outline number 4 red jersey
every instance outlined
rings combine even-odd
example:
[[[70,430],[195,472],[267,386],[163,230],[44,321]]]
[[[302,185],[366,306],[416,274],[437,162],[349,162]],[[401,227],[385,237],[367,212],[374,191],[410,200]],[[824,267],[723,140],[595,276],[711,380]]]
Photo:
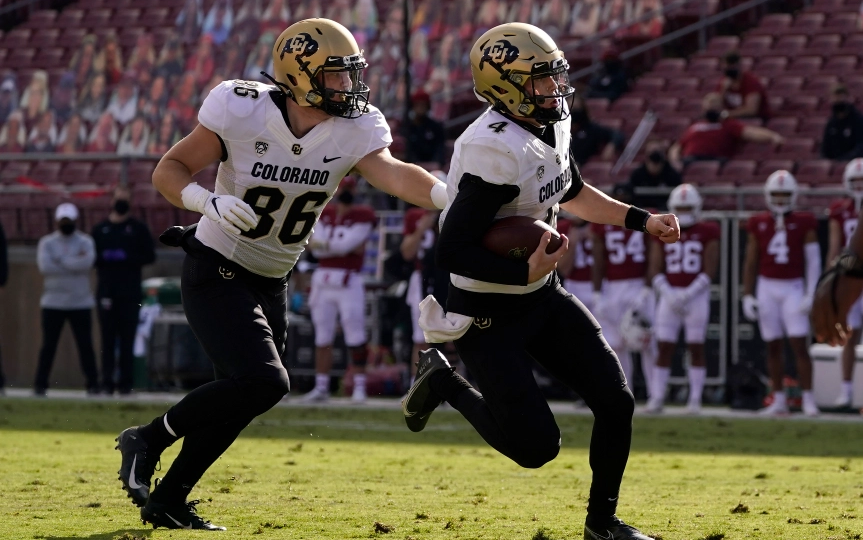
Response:
[[[841,235],[841,246],[847,246],[850,238],[856,230],[858,219],[858,214],[853,199],[847,198],[843,198],[832,203],[829,212],[829,219],[838,223],[840,227]]]
[[[604,243],[606,250],[606,261],[605,278],[610,281],[641,278],[646,275],[646,257],[645,234],[643,233],[611,225],[591,224],[591,229],[598,239]]]
[[[817,222],[814,214],[807,212],[791,212],[785,216],[785,229],[776,230],[774,216],[768,212],[762,212],[751,217],[748,222],[747,229],[757,239],[759,252],[759,275],[769,278],[780,279],[794,279],[804,277],[805,257],[804,249],[806,234],[817,229]]]
[[[694,281],[698,274],[704,271],[704,252],[708,244],[713,241],[717,241],[720,237],[720,226],[714,222],[698,222],[692,226],[681,230],[680,238],[678,242],[671,244],[665,244],[657,237],[653,237],[654,241],[664,245],[665,265],[665,274],[670,285],[674,287],[686,287]]]

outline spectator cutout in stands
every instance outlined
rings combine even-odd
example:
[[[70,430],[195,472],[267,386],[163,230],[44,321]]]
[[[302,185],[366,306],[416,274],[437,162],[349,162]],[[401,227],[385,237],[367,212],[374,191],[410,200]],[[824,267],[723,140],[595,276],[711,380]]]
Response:
[[[68,119],[60,132],[57,143],[56,151],[63,154],[75,154],[81,152],[85,143],[87,137],[87,133],[81,116],[76,113]]]
[[[229,37],[233,24],[233,10],[229,0],[219,0],[212,6],[203,23],[202,31],[204,35],[209,37],[214,45],[221,46]]]
[[[100,116],[98,121],[91,130],[84,151],[101,153],[108,152],[115,152],[118,138],[117,127],[110,113],[106,112]]]
[[[777,133],[762,127],[747,125],[736,119],[728,118],[727,112],[723,110],[722,97],[719,93],[709,93],[702,99],[703,118],[696,121],[688,127],[678,142],[673,145],[669,151],[669,161],[679,172],[690,162],[702,160],[712,160],[727,161],[733,157],[741,141],[780,144],[785,140]]]
[[[671,166],[667,159],[667,142],[657,139],[651,139],[646,142],[644,147],[645,157],[643,164],[632,172],[629,179],[629,183],[633,188],[646,187],[668,187],[667,193],[651,195],[635,195],[635,204],[642,208],[647,208],[665,210],[668,198],[671,189],[681,184],[682,180],[680,173]]]
[[[52,89],[51,105],[50,109],[53,111],[56,122],[60,125],[64,124],[72,115],[75,111],[76,102],[75,99],[76,94],[75,89],[74,75],[68,71],[63,73],[58,83]]]
[[[20,105],[22,109],[28,109],[33,108],[38,115],[44,112],[49,107],[48,80],[48,76],[46,71],[42,70],[35,70],[31,76],[31,79],[27,86],[22,93]]]
[[[373,0],[357,0],[353,9],[353,27],[351,27],[351,31],[355,37],[361,50],[367,48],[377,35],[378,19],[377,8]],[[441,11],[444,8],[438,4]]]
[[[162,155],[171,147],[179,141],[181,137],[173,114],[167,111],[162,118],[158,128],[152,138],[148,146],[148,154],[153,154]]]
[[[183,74],[184,68],[183,58],[184,58],[182,45],[177,38],[166,41],[160,52],[158,64],[154,73],[154,77],[163,76],[170,85],[174,84],[179,76]]]
[[[244,80],[268,82],[261,74],[261,71],[272,73],[272,44],[276,36],[270,33],[262,34],[255,47],[248,57],[243,75]]]
[[[192,44],[197,42],[199,33],[203,23],[203,15],[202,0],[185,0],[183,7],[177,17],[175,21],[178,30],[178,34],[186,45]]]
[[[207,83],[211,78],[215,67],[214,62],[213,41],[210,36],[204,35],[200,40],[194,52],[186,61],[184,78],[187,74],[192,74],[194,83],[200,87]]]
[[[137,110],[137,114],[144,117],[151,126],[158,125],[166,108],[168,100],[168,94],[166,90],[166,79],[162,76],[157,76],[152,81],[148,92],[141,95],[138,100]]]
[[[287,0],[269,0],[268,4],[263,13],[259,29],[259,33],[273,33],[278,36],[291,22],[291,14]],[[318,5],[309,10],[310,15],[294,19],[301,20],[306,18],[321,17],[322,13],[319,5]]]
[[[571,147],[572,155],[577,165],[581,166],[594,156],[599,156],[603,160],[610,160],[614,158],[616,153],[622,151],[625,145],[625,136],[620,132],[593,122],[590,118],[586,104],[582,96],[574,95],[571,107],[571,132],[572,136]]]
[[[90,80],[98,73],[95,65],[96,53],[96,36],[92,34],[87,34],[82,40],[69,65],[69,70],[73,72],[77,86],[80,87]]]
[[[106,80],[109,86],[112,86],[119,82],[123,74],[124,69],[123,64],[122,52],[117,41],[117,36],[112,33],[105,36],[105,42],[101,50],[97,55],[94,64],[96,70],[105,74]]]
[[[17,108],[18,98],[17,87],[13,78],[9,77],[4,79],[0,85],[0,124],[5,123],[11,113]]]
[[[150,135],[150,130],[145,119],[138,115],[133,121],[126,126],[120,138],[117,150],[118,155],[141,156],[146,154],[147,147]]]
[[[821,156],[828,159],[844,161],[863,156],[863,115],[854,105],[846,85],[838,84],[831,91],[832,113],[824,129],[821,147]]]
[[[105,110],[107,100],[106,83],[105,76],[101,74],[97,74],[89,79],[80,95],[77,110],[83,120],[91,124],[97,122]]]
[[[167,108],[175,117],[177,122],[182,130],[186,131],[190,131],[197,116],[197,104],[198,106],[195,77],[192,73],[187,73],[182,76],[178,85],[175,90],[174,94],[168,102]]]
[[[8,117],[0,132],[0,153],[18,153],[23,152],[26,143],[25,128],[23,124],[23,113],[19,110],[14,110]]]
[[[602,56],[602,67],[591,77],[586,95],[587,98],[603,98],[613,101],[620,97],[629,87],[628,78],[622,62],[617,51],[613,49],[609,49],[604,52]]]
[[[724,104],[729,118],[760,118],[766,121],[770,116],[768,95],[759,78],[751,72],[743,70],[741,63],[741,58],[738,52],[732,51],[725,55],[721,64],[723,76],[718,85],[718,90],[722,95]]]
[[[115,121],[124,126],[136,116],[137,102],[137,95],[138,91],[135,83],[133,74],[129,73],[119,82],[111,98],[106,111],[111,114]]]
[[[418,90],[411,95],[412,110],[409,115],[409,121],[405,126],[404,133],[406,140],[406,161],[412,163],[434,162],[437,168],[443,168],[444,161],[445,132],[442,124],[428,116],[430,105],[430,96],[422,90]]]
[[[145,79],[149,81],[156,62],[156,57],[152,34],[148,33],[143,33],[138,36],[135,46],[130,55],[127,70],[133,74],[133,78],[137,81],[139,85],[143,82],[142,77],[146,74]]]
[[[25,148],[25,152],[54,152],[55,146],[57,139],[57,129],[54,120],[54,115],[50,110],[42,113],[37,123],[30,131]]]

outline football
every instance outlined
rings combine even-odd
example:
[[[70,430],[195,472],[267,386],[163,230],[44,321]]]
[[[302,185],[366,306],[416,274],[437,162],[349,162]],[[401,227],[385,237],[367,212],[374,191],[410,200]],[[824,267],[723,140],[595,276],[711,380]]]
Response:
[[[510,259],[527,259],[536,249],[543,234],[548,230],[553,234],[546,250],[547,253],[553,253],[561,246],[562,240],[559,233],[551,226],[540,220],[524,216],[512,216],[496,220],[483,237],[483,245],[487,250]]]

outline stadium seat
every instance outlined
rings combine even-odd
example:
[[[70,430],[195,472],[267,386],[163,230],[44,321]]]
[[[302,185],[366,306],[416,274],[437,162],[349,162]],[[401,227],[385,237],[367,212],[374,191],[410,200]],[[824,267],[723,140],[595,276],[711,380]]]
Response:
[[[834,51],[834,54],[859,54],[863,49],[863,33],[858,33],[856,34],[846,35],[842,46]]]
[[[656,74],[662,74],[664,75],[684,72],[687,68],[687,60],[680,58],[664,58],[657,61],[653,68],[653,72]]]
[[[826,56],[834,55],[841,45],[842,40],[842,36],[838,34],[824,34],[814,36],[806,49],[807,54]]]
[[[818,106],[820,100],[817,96],[798,95],[786,96],[782,108],[787,111],[814,111]]]
[[[98,184],[114,184],[120,182],[120,177],[122,165],[120,162],[105,161],[97,163],[92,172],[92,182]]]
[[[771,78],[769,84],[770,92],[776,93],[780,95],[795,94],[803,87],[803,77],[798,75],[782,75]]]
[[[791,138],[785,140],[785,142],[777,147],[775,153],[776,158],[796,160],[814,157],[813,151],[815,146],[814,140],[809,138]]]
[[[33,65],[33,60],[35,56],[36,50],[32,48],[20,47],[15,47],[8,53],[4,63],[4,68],[15,69],[27,68]]]
[[[775,76],[784,73],[787,68],[789,62],[787,57],[783,56],[765,56],[760,59],[755,69],[756,73],[761,76]]]
[[[793,20],[792,15],[785,13],[778,13],[776,14],[770,14],[763,16],[757,29],[765,30],[769,34],[773,34],[778,29],[791,27]]]
[[[625,94],[624,96],[615,101],[611,105],[611,111],[615,113],[641,113],[644,109],[644,99],[639,97],[627,97]]]
[[[842,55],[840,56],[833,56],[829,58],[822,68],[824,72],[832,73],[836,73],[841,75],[853,73],[857,66],[858,62],[858,55]],[[859,52],[863,53],[863,49]]]
[[[594,161],[590,161],[579,168],[586,181],[593,185],[607,183],[611,178],[611,172],[612,164],[608,162]]]
[[[65,29],[83,27],[82,23],[84,15],[84,10],[79,8],[69,7],[60,12],[56,20],[57,25]]]
[[[152,174],[155,167],[155,162],[149,161],[135,161],[130,164],[128,172],[128,183],[133,186],[141,184],[152,185]]]
[[[797,16],[791,26],[796,30],[810,32],[819,29],[823,26],[826,16],[822,13],[808,13],[803,13]]]
[[[646,75],[639,78],[635,83],[634,90],[637,91],[646,93],[650,96],[655,96],[664,89],[667,80],[663,77]]]
[[[795,174],[795,163],[793,160],[779,159],[768,159],[758,163],[758,164],[755,174],[766,179],[767,176],[778,170],[785,170]]]
[[[679,99],[675,97],[654,97],[648,100],[648,106],[647,108],[656,112],[669,113],[677,110],[679,103]]]
[[[797,130],[799,122],[798,118],[794,117],[776,117],[768,120],[766,127],[786,137],[792,136]]]
[[[773,37],[768,35],[755,35],[753,36],[747,36],[742,42],[739,49],[739,53],[744,56],[760,56],[770,50],[773,42]]]
[[[86,28],[72,27],[63,28],[59,40],[61,42],[66,46],[71,47],[77,47],[80,43],[87,32]]]
[[[719,71],[719,59],[715,57],[696,57],[691,60],[686,70],[687,73],[695,74],[716,73]]]
[[[32,33],[32,30],[28,28],[19,28],[21,27],[10,30],[3,38],[2,45],[6,48],[12,49],[20,47],[28,47]]]
[[[31,13],[24,24],[26,27],[37,28],[44,28],[53,26],[59,12],[49,9],[45,9]]]
[[[739,160],[735,159],[728,162],[723,166],[719,174],[719,180],[728,183],[744,183],[744,180],[754,175],[757,164],[755,160]]]
[[[608,109],[610,101],[606,98],[587,98],[585,102],[587,109],[591,114],[595,114],[599,113],[604,112]]]
[[[699,185],[711,185],[716,183],[720,167],[720,161],[698,161],[688,164],[684,170],[683,175],[686,182],[693,183]]]
[[[852,31],[857,29],[859,16],[857,13],[840,12],[836,13],[832,13],[828,19],[824,22],[823,26],[826,28],[834,29],[842,31]]]
[[[44,69],[49,69],[67,65],[64,61],[65,49],[56,47],[39,49],[39,51],[34,58],[34,64]]]
[[[62,166],[62,162],[56,161],[43,161],[37,163],[29,173],[30,177],[39,182],[47,184],[56,182],[59,176],[59,173]]]
[[[704,196],[704,209],[711,210],[734,210],[737,206],[737,197],[734,193],[735,185],[730,183],[726,183],[717,181],[705,187],[716,188],[722,188],[728,191],[728,194],[709,194]]]
[[[809,75],[816,73],[820,70],[824,62],[822,57],[807,55],[805,56],[795,56],[790,64],[786,69],[787,72],[796,74]]]
[[[669,79],[666,85],[666,95],[681,96],[690,95],[697,92],[697,90],[701,83],[699,78],[682,76]]]
[[[813,185],[829,182],[831,178],[830,173],[832,162],[828,160],[818,159],[813,160],[808,160],[800,162],[798,166],[796,176],[801,181]]]
[[[7,161],[0,171],[0,184],[16,184],[19,177],[24,176],[28,176],[33,164],[32,162],[24,161]],[[6,196],[4,194],[0,199]]]
[[[59,182],[70,184],[81,184],[92,183],[92,176],[93,164],[89,162],[69,162],[63,167],[59,177]]]
[[[655,126],[654,131],[657,135],[667,139],[676,140],[682,135],[688,126],[692,123],[690,119],[686,117],[666,117],[665,114],[670,114],[669,112],[664,114],[660,114],[657,125]]]
[[[794,54],[805,49],[809,40],[808,36],[799,34],[793,34],[789,35],[784,35],[778,38],[774,43],[773,50],[780,55],[785,55]]]
[[[818,116],[807,116],[802,118],[800,123],[798,126],[798,133],[799,135],[817,139],[823,137],[824,128],[827,122],[827,118]]]
[[[31,39],[34,44],[41,48],[51,47],[57,45],[66,45],[59,42],[59,37],[61,32],[61,28],[39,28],[41,29],[36,29]]]

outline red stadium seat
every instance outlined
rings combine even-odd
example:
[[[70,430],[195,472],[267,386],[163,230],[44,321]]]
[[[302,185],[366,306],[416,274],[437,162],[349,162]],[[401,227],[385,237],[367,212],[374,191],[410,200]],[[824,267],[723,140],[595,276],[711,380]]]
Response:
[[[592,114],[603,112],[607,110],[609,105],[609,100],[606,98],[589,98],[585,100],[585,104],[588,111]]]
[[[707,185],[716,183],[720,167],[720,161],[696,161],[687,165],[683,173],[683,176],[686,182],[693,183],[700,185]]]
[[[701,81],[698,78],[682,76],[670,79],[667,83],[665,92],[669,95],[679,96],[696,93]]]
[[[856,69],[858,62],[858,55],[842,55],[840,56],[834,56],[829,58],[822,68],[824,72],[831,73],[836,73],[840,75],[851,73]],[[863,53],[863,49],[859,52]]]
[[[655,97],[648,100],[648,109],[665,114],[676,111],[679,104],[679,99],[675,97]]]
[[[783,56],[770,56],[766,57],[762,57],[755,68],[756,74],[763,76],[775,76],[779,74],[784,73],[787,68],[789,62],[787,57]]]
[[[787,96],[782,108],[787,111],[814,111],[818,106],[819,98],[815,96],[797,95],[793,96]]]
[[[86,28],[71,27],[67,28],[63,28],[59,39],[66,47],[77,47],[80,43],[87,32]]]
[[[736,36],[714,36],[709,42],[705,53],[709,56],[721,56],[728,52],[735,50],[739,47],[740,39]]]
[[[799,122],[798,118],[794,117],[776,117],[769,119],[765,127],[766,127],[786,137],[793,136],[797,129]]]
[[[25,24],[26,27],[35,28],[44,28],[53,26],[59,12],[49,9],[36,11],[30,14]]]
[[[754,175],[757,165],[754,160],[739,160],[735,159],[726,163],[722,168],[719,175],[720,180],[724,182],[738,183]]]
[[[687,60],[680,58],[665,58],[658,60],[654,66],[653,71],[656,74],[663,74],[680,73],[687,69]]]
[[[19,177],[28,176],[34,162],[22,161],[7,161],[0,171],[0,184],[16,184]],[[0,198],[1,201],[7,194],[3,194]]]
[[[625,96],[620,98],[611,104],[611,111],[617,113],[625,112],[626,113],[641,113],[644,109],[644,99],[637,97],[627,97]]]
[[[710,194],[704,196],[704,209],[711,210],[733,210],[737,208],[737,198],[733,191],[736,186],[734,184],[715,181],[710,183],[707,187],[723,188],[727,190],[730,194]]]
[[[808,160],[800,162],[795,176],[803,183],[814,184],[821,184],[830,181],[830,173],[832,162],[828,160],[817,159],[815,160]]]
[[[155,167],[155,162],[147,161],[133,161],[130,165],[128,173],[128,180],[130,185],[152,185],[152,174]]]
[[[778,28],[787,28],[791,27],[793,20],[792,15],[785,13],[779,13],[777,14],[770,14],[763,16],[759,24],[759,28],[769,30],[774,30]]]
[[[782,95],[790,93],[793,94],[798,92],[802,88],[803,82],[803,77],[795,75],[783,75],[774,77],[770,80],[769,85],[770,91]]]
[[[697,74],[716,73],[719,71],[719,59],[715,57],[696,57],[691,59],[687,68],[687,73]]]
[[[856,34],[846,35],[842,47],[837,49],[833,54],[859,54],[863,49],[863,33],[858,33]]]
[[[40,49],[34,59],[34,64],[44,69],[60,68],[68,64],[64,62],[65,50],[66,49],[53,47],[49,48]]]
[[[799,34],[793,34],[789,35],[784,35],[780,37],[774,42],[773,49],[778,55],[789,55],[794,54],[806,48],[809,39],[808,36]]]
[[[755,35],[753,36],[746,36],[740,46],[739,51],[742,56],[760,56],[767,52],[771,47],[774,39],[768,35]]]
[[[819,29],[823,26],[826,16],[822,13],[802,13],[796,17],[792,26],[795,30],[811,31]]]
[[[58,178],[62,163],[58,161],[43,161],[37,163],[30,172],[29,176],[39,182],[45,183],[47,184],[56,182]]]
[[[654,130],[657,135],[667,139],[676,140],[681,137],[685,130],[692,122],[690,118],[686,117],[667,117],[664,115],[660,115]]]
[[[812,40],[806,50],[807,54],[826,56],[834,55],[841,45],[842,40],[842,36],[838,34],[825,34],[813,36]]]
[[[612,164],[608,162],[595,161],[591,161],[578,168],[587,182],[594,185],[607,183],[611,178],[611,172]]]
[[[33,60],[35,56],[36,50],[32,48],[15,47],[9,52],[4,62],[4,68],[15,69],[28,68],[33,65]]]
[[[107,161],[103,162],[99,162],[94,168],[92,172],[92,183],[110,185],[119,183],[122,165],[120,162],[114,162]]]
[[[810,56],[798,56],[794,57],[790,65],[785,69],[790,73],[808,75],[816,73],[820,70],[824,62],[822,57],[818,56]]]
[[[81,184],[92,183],[92,176],[93,164],[89,162],[68,162],[63,168],[59,176],[59,181],[64,183],[73,184]]]
[[[819,138],[823,136],[824,128],[827,122],[827,118],[819,116],[807,116],[802,118],[798,128],[798,134],[811,138]]]
[[[63,10],[58,16],[56,21],[57,25],[66,28],[75,28],[84,26],[82,23],[84,15],[84,10],[75,7],[71,7]]]
[[[813,139],[807,138],[793,138],[786,139],[784,143],[776,148],[775,157],[779,158],[796,160],[816,157],[814,153],[815,144]]]
[[[36,30],[31,39],[34,45],[43,48],[51,47],[57,45],[66,46],[66,44],[58,43],[61,30],[60,28],[42,28]]]
[[[637,91],[645,92],[649,95],[654,96],[663,90],[666,84],[666,78],[661,77],[646,75],[641,77],[636,81],[634,89]]]
[[[777,170],[785,170],[790,172],[793,174],[795,171],[795,163],[793,160],[769,159],[759,162],[756,171],[756,175],[765,178]]]
[[[837,29],[841,31],[852,31],[858,29],[858,23],[859,15],[856,13],[838,12],[840,13],[832,13],[823,25],[826,28]]]

